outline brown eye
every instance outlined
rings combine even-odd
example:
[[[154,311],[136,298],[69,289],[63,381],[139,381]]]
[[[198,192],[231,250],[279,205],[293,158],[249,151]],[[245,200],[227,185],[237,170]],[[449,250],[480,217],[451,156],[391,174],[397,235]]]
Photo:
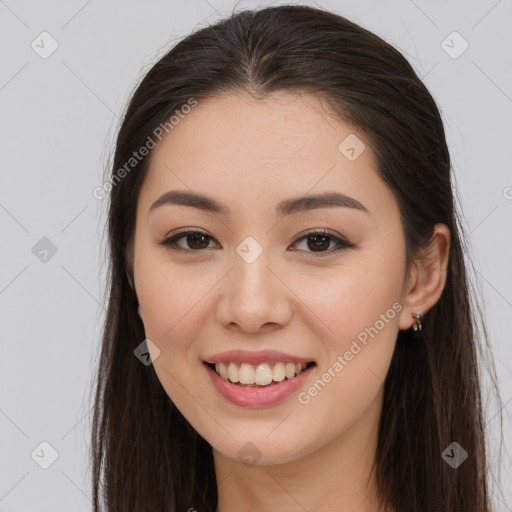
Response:
[[[207,242],[205,246],[205,240],[211,238],[206,235],[199,233],[192,233],[185,236],[188,244],[190,248],[195,249],[202,249],[207,248],[208,244]]]
[[[321,256],[325,255],[329,255],[348,248],[354,247],[354,245],[347,241],[324,230],[319,231],[311,231],[295,241],[295,244],[306,240],[306,248],[304,251]],[[209,247],[209,242],[214,240],[212,237],[201,231],[189,231],[181,232],[172,236],[159,243],[159,244],[167,247],[176,252],[190,253],[202,251]],[[183,239],[185,239],[185,246],[178,244]],[[329,250],[333,242],[337,246],[333,249]]]
[[[191,252],[203,250],[208,248],[208,241],[213,239],[208,235],[199,231],[185,231],[166,239],[160,243],[160,245],[166,246],[178,252]],[[186,239],[185,247],[181,246],[176,243],[182,239]]]
[[[308,248],[312,249],[314,253],[318,248],[320,251],[328,249],[333,237],[323,235],[319,236],[317,235],[307,236],[308,244]]]
[[[320,255],[328,255],[353,246],[351,243],[338,237],[328,233],[327,231],[322,230],[320,231],[316,231],[310,232],[298,239],[295,244],[305,240],[307,249],[306,252],[316,253]],[[337,246],[334,250],[328,250],[333,240]]]

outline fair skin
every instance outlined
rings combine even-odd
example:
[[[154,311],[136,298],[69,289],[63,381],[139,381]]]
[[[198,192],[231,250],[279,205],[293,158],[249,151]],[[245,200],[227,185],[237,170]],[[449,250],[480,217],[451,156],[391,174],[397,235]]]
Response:
[[[356,512],[376,511],[374,461],[385,379],[399,330],[413,326],[412,312],[425,313],[437,302],[445,284],[450,236],[446,226],[438,224],[425,257],[415,262],[405,283],[405,244],[397,201],[375,170],[374,154],[361,132],[329,116],[316,97],[281,92],[259,101],[244,94],[219,96],[200,103],[156,146],[138,199],[133,257],[135,287],[147,338],[161,349],[153,367],[168,396],[201,436],[213,447],[219,498],[217,512],[280,511]],[[212,385],[202,361],[213,354],[237,348],[248,350],[275,349],[317,361],[300,391],[307,391],[365,329],[371,326],[397,302],[402,306],[367,343],[308,404],[300,402],[296,393],[276,405],[260,408],[240,407],[226,400]],[[282,200],[335,190],[359,201],[368,211],[345,207],[319,208],[278,218],[274,208]],[[150,206],[167,190],[194,191],[211,197],[230,208],[229,216],[191,207],[167,203],[149,212]],[[333,238],[317,249],[301,233],[322,229],[355,245],[333,253],[338,244]],[[366,144],[366,149],[352,162],[337,147],[351,133]],[[207,238],[182,237],[175,245],[189,252],[179,253],[158,243],[184,228],[203,232]],[[246,237],[254,237],[263,252],[250,264],[235,251]],[[236,454],[250,441],[262,457],[249,466]]]

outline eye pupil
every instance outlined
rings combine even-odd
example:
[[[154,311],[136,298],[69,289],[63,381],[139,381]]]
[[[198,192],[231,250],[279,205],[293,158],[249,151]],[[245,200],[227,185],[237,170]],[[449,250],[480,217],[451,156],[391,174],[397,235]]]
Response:
[[[295,243],[301,244],[306,242],[307,250],[301,252],[306,252],[318,254],[318,256],[336,253],[345,249],[354,247],[354,245],[342,239],[323,231],[311,232],[298,239]],[[186,231],[166,239],[158,244],[173,250],[173,251],[191,254],[208,249],[210,242],[215,239],[205,233],[192,231]],[[328,250],[332,241],[338,247],[334,250]],[[177,241],[181,241],[186,247],[180,245]]]
[[[329,245],[330,236],[318,235],[308,236],[308,248],[314,248],[327,249]],[[312,246],[309,242],[309,241],[314,240],[316,241],[314,242]],[[324,241],[322,242],[318,243],[318,239],[322,239]],[[328,240],[326,244],[325,240]]]
[[[204,235],[200,233],[193,233],[195,234],[190,234],[187,236],[188,244],[191,248],[201,249],[205,247],[196,247],[193,245],[197,242],[200,246],[202,242],[197,240],[207,238],[207,235]],[[190,244],[190,239],[194,240],[193,241],[192,244]],[[203,243],[204,243],[204,240],[203,239]]]

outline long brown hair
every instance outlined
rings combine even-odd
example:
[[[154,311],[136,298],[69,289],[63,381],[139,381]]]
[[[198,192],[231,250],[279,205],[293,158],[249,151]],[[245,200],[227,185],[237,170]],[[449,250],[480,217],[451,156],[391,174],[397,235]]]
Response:
[[[132,268],[131,255],[138,194],[148,166],[148,156],[127,168],[134,151],[148,144],[148,138],[191,98],[198,102],[221,93],[247,92],[262,99],[276,91],[305,92],[322,96],[339,119],[359,128],[376,155],[379,174],[393,192],[399,204],[406,242],[408,265],[419,249],[427,246],[435,223],[445,223],[452,232],[447,283],[438,303],[425,315],[422,341],[412,340],[409,332],[400,331],[385,384],[383,410],[380,422],[375,467],[380,501],[398,511],[487,512],[491,510],[479,362],[489,348],[482,314],[471,286],[467,241],[454,200],[450,160],[442,120],[435,101],[402,54],[379,37],[338,14],[307,6],[281,6],[241,11],[185,37],[153,65],[131,97],[118,132],[113,164],[108,171],[110,198],[108,217],[109,269],[108,307],[97,369],[91,447],[94,512],[105,509],[111,512],[216,511],[217,491],[211,446],[195,431],[166,394],[151,365],[143,365],[133,354],[145,337],[143,325],[137,314],[137,296],[131,285]],[[455,441],[469,454],[467,460],[455,470],[445,462],[441,453]],[[498,395],[493,359],[487,359],[494,391]]]

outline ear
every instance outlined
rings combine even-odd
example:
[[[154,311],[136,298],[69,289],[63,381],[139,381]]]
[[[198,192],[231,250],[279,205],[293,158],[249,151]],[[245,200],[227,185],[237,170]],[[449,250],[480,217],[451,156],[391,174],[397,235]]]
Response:
[[[402,302],[403,308],[400,314],[399,330],[407,330],[415,323],[412,313],[418,313],[423,315],[438,302],[446,284],[450,247],[450,229],[444,224],[436,224],[428,247],[421,252],[412,264],[407,286]]]

